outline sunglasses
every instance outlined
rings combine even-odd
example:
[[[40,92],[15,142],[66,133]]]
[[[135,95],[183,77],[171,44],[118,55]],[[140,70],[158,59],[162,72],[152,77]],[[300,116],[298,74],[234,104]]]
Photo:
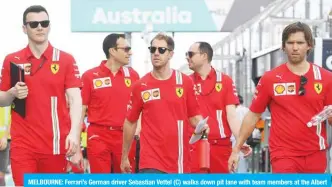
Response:
[[[307,82],[307,78],[305,76],[301,76],[300,79],[300,86],[298,94],[301,96],[305,95],[306,90],[305,90],[304,86],[305,86]]]
[[[160,54],[164,54],[167,50],[171,51],[171,50],[165,47],[148,47],[149,50],[151,54],[154,54],[156,51],[157,49]]]
[[[41,27],[46,28],[49,26],[50,22],[49,20],[45,20],[43,21],[34,21],[26,22],[26,26],[27,25],[29,24],[30,28],[31,28],[33,29],[38,27],[40,23]]]
[[[131,52],[131,47],[115,47],[115,49],[123,49],[127,54],[130,50]]]
[[[195,54],[199,54],[201,52],[197,52],[189,51],[184,54],[190,58],[192,58]]]

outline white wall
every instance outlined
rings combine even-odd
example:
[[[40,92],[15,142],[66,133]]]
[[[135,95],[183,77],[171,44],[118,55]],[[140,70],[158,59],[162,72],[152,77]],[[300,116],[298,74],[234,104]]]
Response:
[[[0,64],[2,64],[4,57],[9,53],[19,50],[27,45],[27,38],[22,29],[22,25],[23,13],[26,8],[31,5],[38,4],[44,6],[47,10],[50,16],[51,24],[51,32],[49,38],[53,46],[57,47],[70,53],[75,57],[81,73],[99,64],[101,60],[105,59],[102,49],[102,43],[105,36],[110,33],[72,33],[70,27],[70,0],[0,0],[0,23],[1,27],[0,40]],[[207,41],[212,45],[220,40],[228,34],[226,33],[175,33],[175,55],[170,65],[174,68],[178,68],[186,62],[184,54],[192,43],[196,41]],[[141,33],[133,33],[132,38],[132,42],[133,54],[132,58],[133,68],[137,70],[142,77],[146,72],[146,67],[144,63],[145,60],[147,47],[144,41],[141,37]],[[151,66],[149,63],[149,67],[151,70]]]

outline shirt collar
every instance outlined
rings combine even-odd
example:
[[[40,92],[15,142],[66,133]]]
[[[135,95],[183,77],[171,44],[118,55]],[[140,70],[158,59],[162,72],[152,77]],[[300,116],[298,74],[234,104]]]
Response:
[[[41,56],[42,58],[42,56],[46,58],[48,60],[52,59],[53,53],[53,47],[50,43],[49,41],[47,49],[44,52]],[[27,47],[25,49],[25,55],[26,59],[28,59],[34,57],[34,56],[28,44]]]
[[[207,76],[206,80],[209,79],[216,77],[215,76],[215,70],[211,65],[211,69],[208,75]],[[202,80],[201,76],[198,74],[200,73],[194,72],[194,78],[197,80]]]
[[[110,69],[106,67],[106,64],[107,60],[103,60],[100,65],[101,66],[99,66],[102,71],[106,73],[111,73],[111,70]],[[119,73],[124,74],[123,69],[124,68],[120,67],[118,72],[121,72]]]

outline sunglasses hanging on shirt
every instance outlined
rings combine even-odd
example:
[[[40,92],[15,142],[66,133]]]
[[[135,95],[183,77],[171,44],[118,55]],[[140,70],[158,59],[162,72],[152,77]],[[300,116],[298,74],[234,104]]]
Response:
[[[301,96],[305,95],[306,90],[305,89],[304,87],[307,83],[307,78],[305,76],[301,76],[300,79],[300,85],[298,94]]]

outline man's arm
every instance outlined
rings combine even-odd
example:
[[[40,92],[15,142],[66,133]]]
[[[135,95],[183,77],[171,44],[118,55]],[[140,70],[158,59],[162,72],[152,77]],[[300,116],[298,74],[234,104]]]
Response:
[[[21,82],[18,82],[15,86],[11,88],[7,91],[0,91],[0,107],[10,106],[15,98],[22,99],[26,98],[28,94],[28,89],[25,83]]]
[[[82,112],[81,116],[82,114],[80,124],[83,124],[84,122],[84,121],[86,114],[87,109],[87,105],[82,105]]]
[[[245,141],[246,141],[253,131],[255,127],[255,125],[258,121],[260,119],[261,113],[254,113],[250,111],[249,111],[245,117],[244,117],[240,130],[236,144],[233,150],[234,151],[238,153],[240,150]]]
[[[3,107],[10,106],[15,98],[16,97],[12,94],[10,93],[13,91],[10,91],[14,88],[11,89],[7,91],[0,91],[0,107]]]
[[[135,133],[135,135],[138,135],[139,137],[141,130],[141,118],[142,114],[140,114],[140,116],[137,122]]]
[[[79,88],[69,88],[66,90],[66,94],[68,98],[69,106],[70,110],[71,128],[70,133],[74,133],[75,136],[79,137],[81,132],[82,127],[81,126],[82,107],[82,100],[80,90]]]
[[[134,137],[137,125],[137,121],[133,122],[131,122],[126,119],[125,120],[123,127],[123,143],[122,156],[122,160],[124,160],[128,159],[129,151]]]
[[[228,122],[233,135],[234,135],[236,141],[238,140],[240,128],[241,126],[240,121],[237,116],[236,111],[236,106],[234,105],[228,105],[226,106],[227,120]]]

